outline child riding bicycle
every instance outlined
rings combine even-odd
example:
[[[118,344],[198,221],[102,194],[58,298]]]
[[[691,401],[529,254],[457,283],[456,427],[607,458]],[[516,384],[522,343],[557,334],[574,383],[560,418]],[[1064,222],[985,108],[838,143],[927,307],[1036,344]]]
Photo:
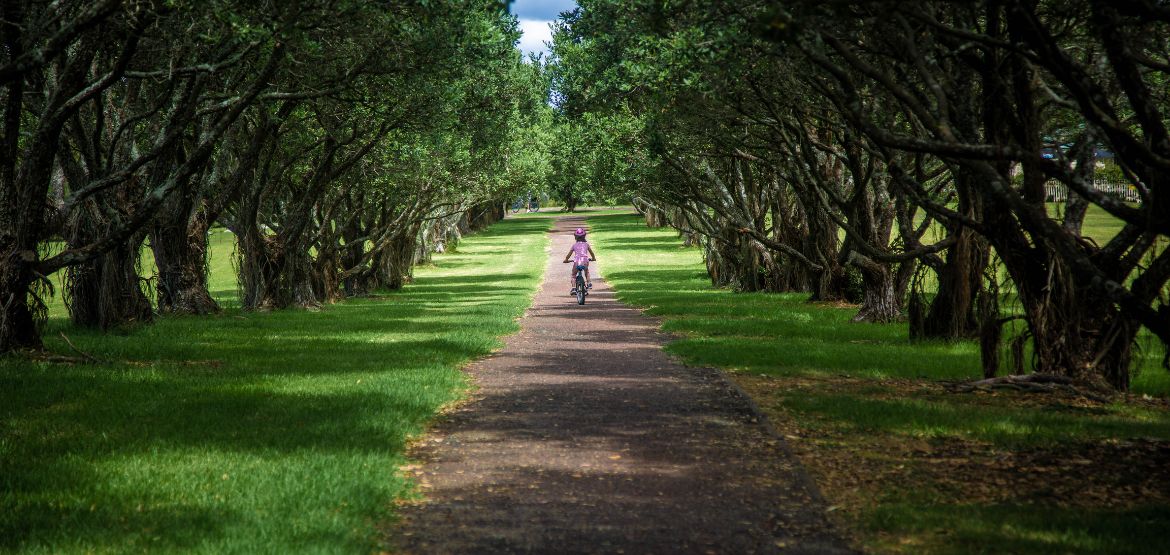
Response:
[[[573,262],[571,274],[571,290],[570,295],[577,295],[576,280],[579,267],[583,268],[586,285],[586,289],[591,288],[591,284],[588,267],[590,260],[596,261],[595,254],[586,240],[586,232],[584,228],[577,228],[574,232],[574,237],[576,241],[567,254],[564,260],[565,263],[569,263],[571,258]]]

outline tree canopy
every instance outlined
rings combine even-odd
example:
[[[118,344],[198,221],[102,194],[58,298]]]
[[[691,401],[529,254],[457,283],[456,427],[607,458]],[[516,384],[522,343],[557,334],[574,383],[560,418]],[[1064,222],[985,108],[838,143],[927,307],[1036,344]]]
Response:
[[[248,310],[315,305],[382,287],[399,287],[410,279],[411,268],[435,250],[454,244],[460,235],[502,216],[502,202],[545,176],[537,145],[548,91],[540,68],[524,62],[516,47],[517,23],[500,2],[483,0],[365,2],[340,0],[258,3],[233,1],[148,3],[27,1],[5,2],[0,25],[0,86],[4,115],[0,168],[0,352],[38,347],[45,295],[53,294],[51,273],[66,271],[63,294],[75,324],[107,328],[153,319],[156,309],[143,287],[142,246],[148,243],[156,261],[157,311],[200,314],[219,310],[206,288],[207,233],[222,226],[236,235],[241,304]]]
[[[518,23],[497,0],[454,0],[134,3],[28,0],[4,3],[0,28],[0,94],[4,119],[0,145],[0,352],[39,347],[45,295],[63,294],[74,323],[107,329],[169,313],[205,314],[219,309],[206,287],[207,233],[220,227],[234,232],[241,304],[252,311],[315,305],[409,282],[413,266],[502,214],[504,202],[519,196],[552,194],[570,211],[580,204],[632,201],[652,225],[673,225],[687,244],[699,245],[713,284],[745,291],[802,291],[812,300],[858,302],[857,322],[907,321],[913,339],[979,338],[986,374],[1035,372],[1125,390],[1141,336],[1170,344],[1170,229],[1167,11],[1155,2],[1074,1],[736,2],[582,0],[556,22],[550,58],[525,60],[517,49]],[[1118,233],[1094,239],[1081,230],[1090,208],[1117,220]],[[147,244],[153,253],[155,276],[139,260]],[[50,274],[64,271],[64,291],[53,292]]]
[[[1013,372],[1056,375],[1103,387],[1128,388],[1135,345],[1143,332],[1170,343],[1168,200],[1165,165],[1169,158],[1167,12],[1152,2],[1070,2],[740,2],[732,3],[583,0],[557,24],[549,72],[560,118],[609,137],[638,176],[626,188],[652,224],[670,224],[701,246],[713,283],[748,291],[808,291],[810,299],[860,302],[857,321],[908,320],[913,338],[980,338],[987,375],[991,377],[1007,362]],[[1100,244],[1081,232],[1090,205],[1117,219],[1120,231]],[[1094,177],[1104,151],[1122,182],[1103,184]]]

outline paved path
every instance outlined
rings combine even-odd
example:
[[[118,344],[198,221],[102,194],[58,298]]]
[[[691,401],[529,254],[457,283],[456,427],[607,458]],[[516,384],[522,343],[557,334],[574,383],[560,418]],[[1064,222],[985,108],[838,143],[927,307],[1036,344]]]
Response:
[[[584,224],[582,218],[570,217],[557,220],[545,281],[517,334],[509,338],[503,351],[468,368],[480,388],[474,399],[442,422],[411,454],[425,462],[416,473],[426,500],[403,507],[401,525],[391,532],[393,544],[406,553],[847,553],[823,517],[823,506],[796,460],[757,420],[747,401],[713,370],[684,367],[660,351],[667,339],[655,321],[617,302],[608,286],[598,278],[584,307],[569,296],[568,266],[561,262],[571,243],[571,229]]]

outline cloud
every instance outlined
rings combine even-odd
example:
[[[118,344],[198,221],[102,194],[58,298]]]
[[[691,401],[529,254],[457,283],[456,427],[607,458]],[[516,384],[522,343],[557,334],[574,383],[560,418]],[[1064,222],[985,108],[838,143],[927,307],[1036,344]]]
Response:
[[[511,13],[515,15],[522,20],[553,20],[559,17],[560,12],[573,10],[576,6],[576,0],[514,0],[510,7]]]
[[[526,56],[530,53],[543,53],[547,57],[548,51],[548,47],[543,43],[552,41],[551,20],[519,19],[519,26],[522,33],[518,45],[521,50]]]

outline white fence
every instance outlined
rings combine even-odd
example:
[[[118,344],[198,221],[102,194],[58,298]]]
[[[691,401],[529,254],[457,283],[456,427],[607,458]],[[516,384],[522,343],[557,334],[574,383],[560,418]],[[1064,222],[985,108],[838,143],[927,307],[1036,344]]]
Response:
[[[1141,203],[1141,198],[1136,188],[1132,185],[1128,184],[1110,183],[1103,180],[1094,180],[1093,187],[1096,190],[1128,202]],[[1045,184],[1046,200],[1050,202],[1061,202],[1066,200],[1068,196],[1068,189],[1066,185],[1056,181],[1050,181]]]

